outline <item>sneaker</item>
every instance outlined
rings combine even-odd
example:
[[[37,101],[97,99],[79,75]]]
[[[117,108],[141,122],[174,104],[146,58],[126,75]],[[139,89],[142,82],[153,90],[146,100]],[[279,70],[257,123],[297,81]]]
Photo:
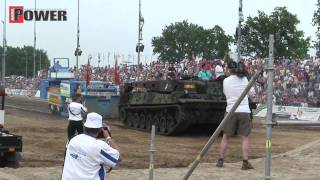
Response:
[[[242,169],[243,170],[245,170],[254,169],[252,165],[251,166],[251,162],[250,164],[248,160],[243,160]]]
[[[223,158],[219,158],[216,164],[216,167],[221,167],[219,168],[223,167],[224,159]]]

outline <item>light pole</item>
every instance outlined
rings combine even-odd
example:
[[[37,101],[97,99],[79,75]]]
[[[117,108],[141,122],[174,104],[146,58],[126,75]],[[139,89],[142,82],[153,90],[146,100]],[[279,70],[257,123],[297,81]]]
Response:
[[[75,52],[76,60],[76,64],[77,72],[79,67],[78,62],[79,56],[81,56],[82,52],[80,48],[80,41],[79,43],[80,35],[79,20],[79,15],[80,9],[79,0],[78,1],[78,9],[77,24],[77,46]]]
[[[130,62],[131,56],[131,54],[128,54],[128,57],[127,62]]]
[[[100,68],[101,56],[100,52],[99,54],[98,52],[98,70]]]
[[[237,32],[238,37],[237,44],[237,49],[238,57],[237,61],[239,62],[241,59],[241,23],[242,23],[244,19],[243,20],[242,4],[242,0],[239,0],[239,22]]]
[[[140,63],[140,52],[143,52],[144,48],[144,46],[141,42],[142,38],[142,30],[144,23],[144,18],[142,17],[141,10],[141,0],[139,0],[139,20],[138,35],[138,42],[136,47],[136,51],[138,54],[138,66]]]
[[[40,66],[42,66],[41,61],[41,57],[42,59],[41,54],[41,49],[39,52],[39,60],[40,62],[39,63],[40,67],[39,65],[39,69],[40,71],[42,67]]]
[[[26,62],[25,61],[26,64],[25,75],[26,79],[28,75],[28,56],[27,54],[25,58]]]
[[[35,68],[36,62],[36,20],[34,20],[34,45],[33,60],[33,77],[35,77],[36,73],[36,66]],[[34,1],[35,5],[35,12],[36,10],[36,0]]]
[[[110,67],[109,61],[111,53],[109,51],[108,54],[108,70]]]
[[[4,21],[0,21],[3,23],[3,52],[2,67],[2,85],[5,85],[5,76],[6,68],[5,70],[6,62],[6,47],[7,49],[6,44],[7,46],[6,37],[6,6],[7,8],[6,4],[6,0],[3,2],[5,3],[4,8]]]
[[[5,45],[5,22],[1,20],[1,21],[3,25],[3,46],[2,61],[2,73],[1,75],[2,79],[2,83],[4,83],[4,81],[5,73],[3,73],[4,71],[4,67],[6,66],[4,66],[6,54]]]

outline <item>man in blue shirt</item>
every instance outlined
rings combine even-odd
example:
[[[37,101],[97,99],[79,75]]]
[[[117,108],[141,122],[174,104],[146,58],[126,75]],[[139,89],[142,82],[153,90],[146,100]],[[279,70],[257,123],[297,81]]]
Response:
[[[63,67],[59,64],[59,61],[58,61],[56,62],[55,62],[52,68],[54,71],[57,71]]]

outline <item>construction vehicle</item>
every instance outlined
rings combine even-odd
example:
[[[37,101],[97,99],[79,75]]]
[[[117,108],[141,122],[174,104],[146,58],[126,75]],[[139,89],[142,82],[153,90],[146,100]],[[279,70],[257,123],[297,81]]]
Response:
[[[125,85],[120,88],[119,117],[125,126],[132,128],[146,131],[150,131],[152,125],[156,125],[156,133],[166,135],[171,135],[181,133],[185,131],[189,127],[196,124],[206,124],[212,126],[217,126],[221,121],[223,119],[226,107],[226,99],[223,93],[222,86],[222,81],[181,80],[161,80],[159,81],[137,82],[123,84]]]
[[[5,97],[5,89],[2,87],[0,87],[1,106],[0,115],[0,167],[11,167],[15,168],[19,167],[19,165],[21,158],[20,152],[22,152],[22,136],[16,135],[11,133],[7,130],[4,127],[5,113],[4,109]]]

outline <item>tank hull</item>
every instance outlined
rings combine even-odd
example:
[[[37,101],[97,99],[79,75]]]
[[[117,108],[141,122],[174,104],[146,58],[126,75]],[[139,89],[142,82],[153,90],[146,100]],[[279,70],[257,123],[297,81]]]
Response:
[[[156,133],[164,135],[175,135],[183,133],[187,129],[191,126],[197,124],[203,124],[212,125],[212,127],[219,125],[222,120],[224,116],[225,110],[225,103],[223,102],[219,103],[215,102],[187,102],[174,104],[142,105],[121,105],[119,108],[119,117],[125,126],[135,129],[145,131],[150,131],[152,125],[156,125]]]
[[[156,133],[166,135],[176,135],[184,132],[193,125],[202,124],[206,124],[216,126],[221,122],[224,116],[226,106],[226,102],[222,90],[222,82],[210,82],[183,80],[171,80],[169,81],[139,82],[128,84],[121,88],[120,94],[119,111],[119,118],[123,123],[127,127],[139,130],[150,131],[152,125],[156,125]]]

